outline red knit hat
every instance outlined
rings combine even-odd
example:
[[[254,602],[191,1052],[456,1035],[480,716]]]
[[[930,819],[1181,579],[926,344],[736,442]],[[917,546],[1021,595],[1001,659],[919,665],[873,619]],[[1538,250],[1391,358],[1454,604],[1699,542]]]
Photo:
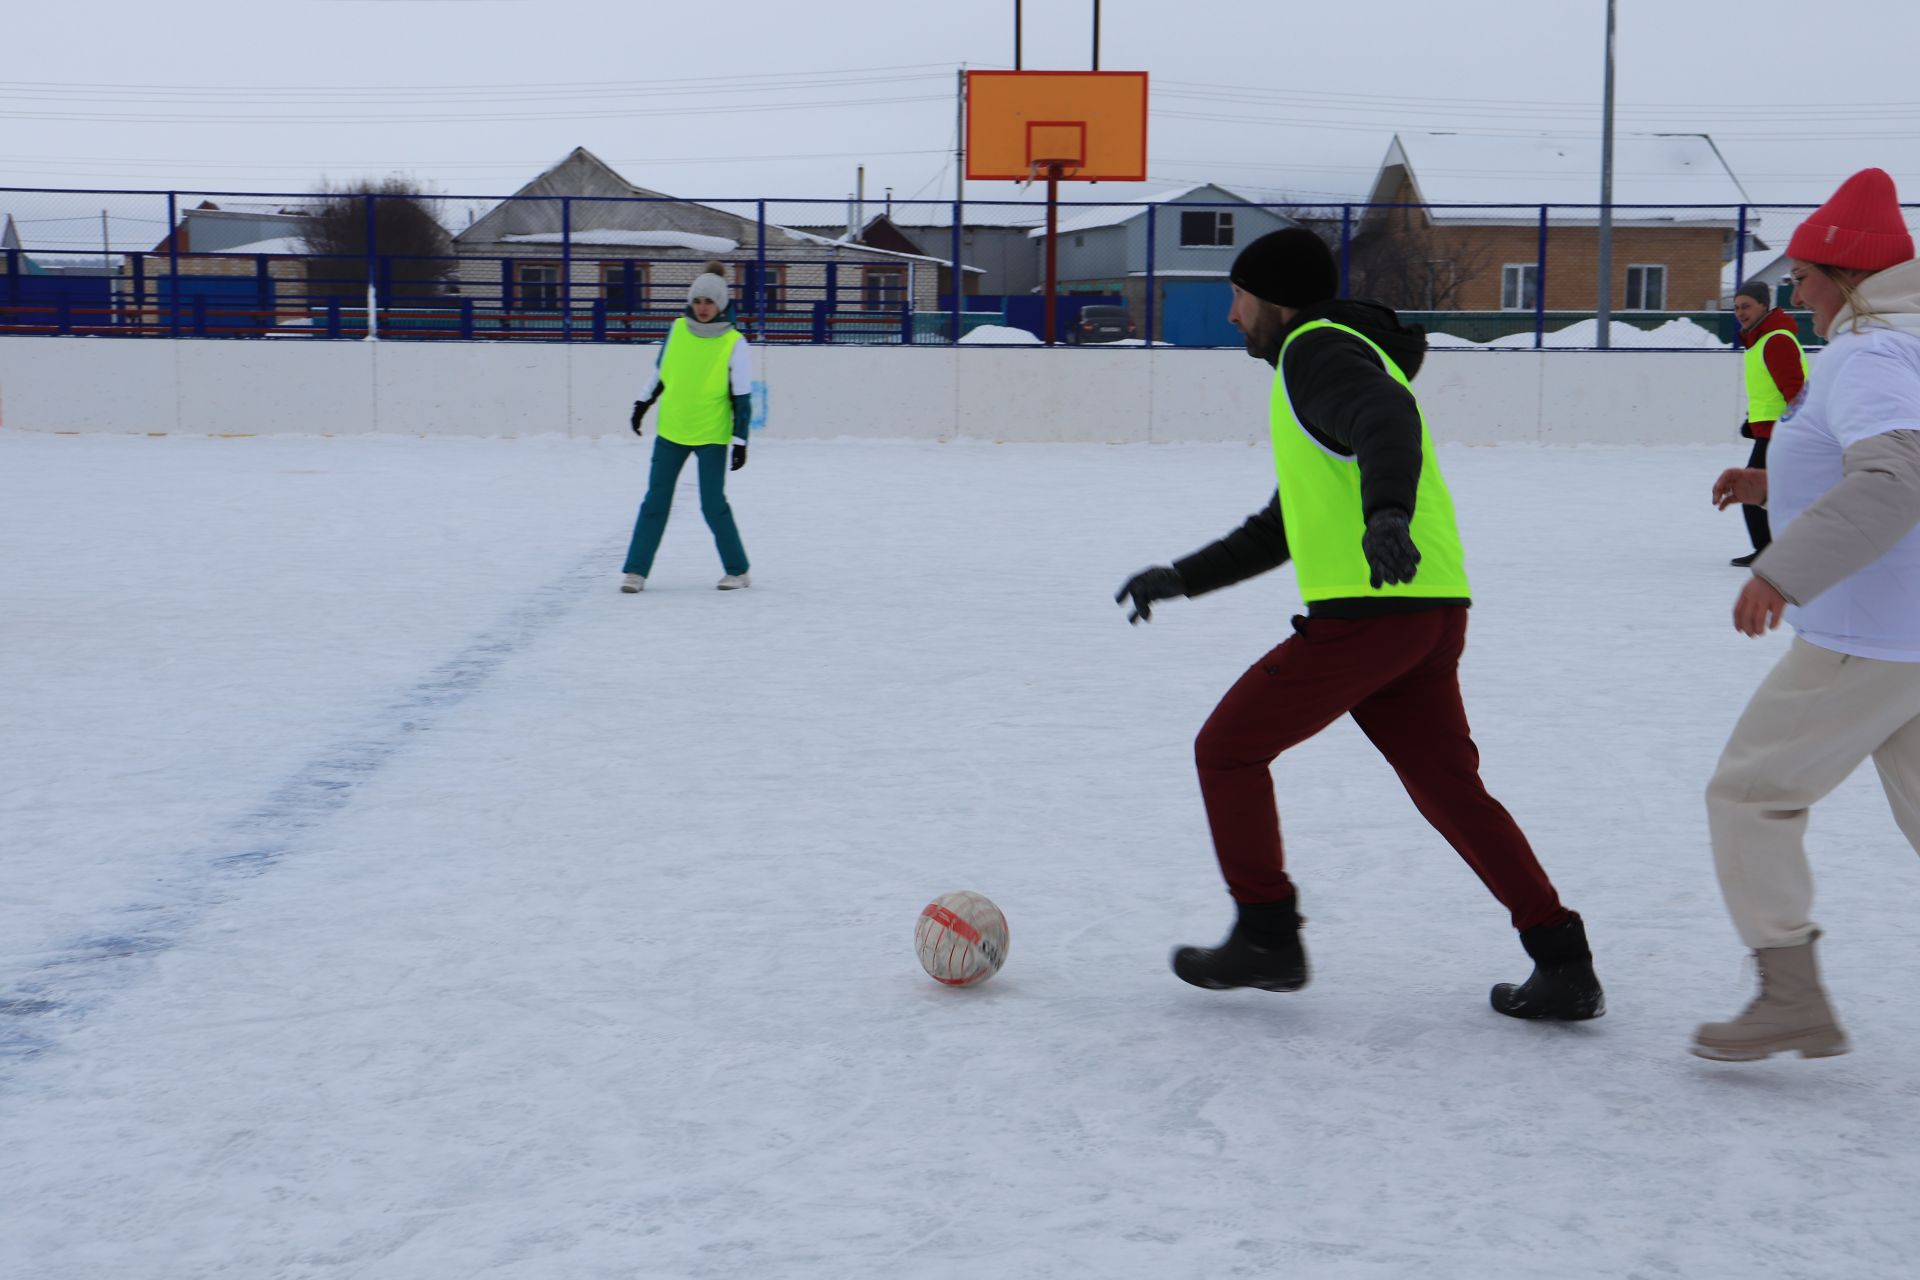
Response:
[[[1899,205],[1893,178],[1883,169],[1869,168],[1850,176],[1823,206],[1801,223],[1792,236],[1787,251],[1791,259],[1833,267],[1878,271],[1915,258],[1915,246]]]

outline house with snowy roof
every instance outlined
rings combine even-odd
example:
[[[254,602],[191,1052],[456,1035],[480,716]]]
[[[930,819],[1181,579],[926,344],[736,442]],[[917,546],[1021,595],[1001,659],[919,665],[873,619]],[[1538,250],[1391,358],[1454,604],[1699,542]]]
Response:
[[[960,206],[961,234],[960,259],[971,269],[964,273],[968,294],[1018,295],[1037,291],[1041,281],[1037,258],[1027,232],[1045,221],[1045,206],[1030,200],[1015,202],[969,201]],[[846,238],[873,247],[949,260],[953,255],[954,204],[950,201],[895,201],[888,198],[879,212],[867,216],[866,207],[850,201],[847,225],[853,229]],[[798,229],[825,235],[838,235],[838,227],[804,222]],[[940,293],[951,294],[950,272],[940,271]]]
[[[1485,137],[1448,133],[1396,134],[1375,179],[1353,243],[1354,292],[1384,293],[1362,277],[1374,269],[1418,294],[1422,289],[1405,283],[1410,273],[1424,279],[1426,297],[1382,297],[1396,306],[1460,310],[1534,310],[1544,250],[1544,308],[1588,312],[1597,305],[1600,140],[1581,137]],[[1721,272],[1740,228],[1740,208],[1749,198],[1713,143],[1705,134],[1620,135],[1615,141],[1612,201],[1612,305],[1617,312],[1716,310],[1722,295]]]
[[[685,289],[711,259],[731,264],[730,283],[740,310],[803,315],[875,308],[935,311],[945,258],[860,245],[843,236],[767,224],[763,253],[759,220],[715,205],[685,200],[633,185],[585,147],[576,149],[453,237],[460,262],[454,284],[467,291],[499,297],[506,310],[558,310],[566,299],[577,310],[599,301],[615,312],[678,311]]]

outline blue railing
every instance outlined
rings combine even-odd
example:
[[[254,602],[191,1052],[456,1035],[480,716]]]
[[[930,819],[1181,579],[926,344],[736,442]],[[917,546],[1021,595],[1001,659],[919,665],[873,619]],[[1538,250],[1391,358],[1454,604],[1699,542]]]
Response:
[[[92,223],[94,214],[21,219],[20,245],[0,250],[0,333],[233,338],[609,342],[657,341],[682,309],[688,283],[710,257],[728,263],[742,326],[761,342],[920,345],[995,337],[1046,338],[1037,284],[1043,206],[971,201],[888,208],[887,225],[842,217],[842,202],[631,197],[408,197],[0,188],[0,215],[22,206],[57,212],[99,204],[99,226],[144,222],[146,248],[85,247],[29,233],[36,224]],[[1311,224],[1334,244],[1344,292],[1380,298],[1440,334],[1479,344],[1553,346],[1556,333],[1591,317],[1594,283],[1577,250],[1596,236],[1598,206],[1564,204],[1438,205],[1363,203],[1311,206],[1215,201],[1112,203],[1062,202],[1056,341],[1137,333],[1137,345],[1220,346],[1239,342],[1224,320],[1230,289],[1224,277],[1237,247],[1273,225]],[[1647,330],[1686,318],[1724,344],[1736,336],[1722,302],[1748,269],[1778,260],[1748,236],[1759,206],[1614,205],[1617,319]],[[436,244],[396,243],[379,202],[410,199],[430,213]],[[312,211],[344,205],[358,231],[317,252]],[[250,220],[287,230],[211,251],[197,245],[217,231],[231,237]],[[491,206],[473,225],[455,232],[447,212],[479,200]],[[1126,308],[1124,327],[1097,326],[1080,314],[1087,307]],[[111,213],[139,202],[152,217]],[[829,234],[846,222],[859,222],[858,235]]]

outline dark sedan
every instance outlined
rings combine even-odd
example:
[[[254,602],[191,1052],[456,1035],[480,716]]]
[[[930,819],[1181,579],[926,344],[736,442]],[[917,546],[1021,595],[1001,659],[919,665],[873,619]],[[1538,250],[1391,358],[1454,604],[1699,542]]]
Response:
[[[1066,340],[1071,344],[1104,343],[1134,338],[1138,332],[1127,308],[1119,306],[1096,306],[1083,307],[1077,322],[1070,329]]]

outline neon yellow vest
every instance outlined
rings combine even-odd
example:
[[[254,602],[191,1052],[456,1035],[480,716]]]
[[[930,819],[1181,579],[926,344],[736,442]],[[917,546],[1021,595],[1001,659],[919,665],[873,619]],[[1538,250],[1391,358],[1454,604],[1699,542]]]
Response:
[[[1273,451],[1283,520],[1301,594],[1304,601],[1363,598],[1469,598],[1470,591],[1450,494],[1439,469],[1424,412],[1420,410],[1422,463],[1410,533],[1422,556],[1413,582],[1373,587],[1361,544],[1365,529],[1359,468],[1356,459],[1331,452],[1308,433],[1295,416],[1285,385],[1284,352],[1301,334],[1320,328],[1334,328],[1359,338],[1378,356],[1387,373],[1412,394],[1407,379],[1382,349],[1353,328],[1318,319],[1296,328],[1283,345],[1270,406]]]
[[[1793,344],[1799,357],[1803,380],[1807,369],[1805,353],[1795,334],[1782,330],[1774,330],[1745,351],[1744,368],[1748,406],[1747,419],[1750,423],[1776,422],[1787,409],[1787,402],[1765,364],[1765,347],[1774,339],[1782,337]]]
[[[742,339],[738,331],[730,328],[718,337],[704,338],[691,332],[684,317],[677,318],[670,329],[658,374],[663,387],[658,430],[661,438],[681,445],[698,446],[729,443],[733,435],[733,414],[729,377],[730,360],[735,345]]]

